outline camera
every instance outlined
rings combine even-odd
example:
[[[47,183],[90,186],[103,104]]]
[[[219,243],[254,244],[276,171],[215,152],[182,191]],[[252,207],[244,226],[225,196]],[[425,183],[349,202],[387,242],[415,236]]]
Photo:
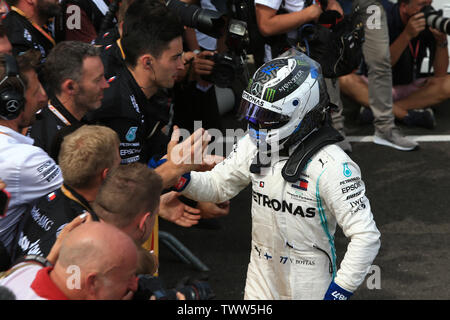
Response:
[[[214,61],[214,67],[211,74],[202,76],[203,80],[214,83],[216,86],[224,88],[227,87],[231,87],[237,75],[242,74],[244,70],[244,64],[245,64],[243,56],[245,54],[244,47],[244,40],[246,29],[246,23],[242,21],[232,19],[229,24],[229,32],[227,36],[227,45],[229,49],[226,53],[217,53],[213,56],[205,57],[213,61]]]
[[[421,10],[424,14],[427,26],[431,27],[438,30],[443,33],[450,35],[450,18],[447,18],[443,17],[443,11],[441,10],[436,11],[432,6],[426,6]]]
[[[179,292],[183,294],[187,300],[208,300],[213,299],[215,295],[208,282],[203,280],[193,280],[188,277],[183,278],[177,285],[176,288],[170,289],[165,289],[161,279],[154,276],[145,274],[145,275],[138,275],[138,289],[134,295],[133,300],[149,300],[153,295],[158,300],[177,300],[176,293]]]
[[[178,0],[166,0],[166,5],[180,20],[183,25],[193,28],[197,29],[203,33],[215,38],[221,38],[225,24],[224,14],[213,10],[203,9],[195,5],[190,5],[182,2]]]

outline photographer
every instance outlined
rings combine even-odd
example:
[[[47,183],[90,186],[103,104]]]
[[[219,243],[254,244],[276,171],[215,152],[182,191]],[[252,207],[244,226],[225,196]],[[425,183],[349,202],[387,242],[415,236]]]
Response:
[[[383,2],[388,21],[393,89],[392,87],[393,112],[396,118],[407,126],[419,126],[431,129],[437,125],[431,107],[450,98],[450,77],[447,73],[449,60],[447,44],[447,35],[427,25],[426,18],[423,10],[431,1],[411,0],[399,0],[397,5],[387,1]],[[367,79],[352,74],[347,77],[346,82],[341,82],[341,87],[344,92],[364,106],[368,106],[367,87]],[[428,49],[431,55],[429,60],[434,69],[434,75],[430,77],[421,77],[420,70],[423,60],[427,55]]]

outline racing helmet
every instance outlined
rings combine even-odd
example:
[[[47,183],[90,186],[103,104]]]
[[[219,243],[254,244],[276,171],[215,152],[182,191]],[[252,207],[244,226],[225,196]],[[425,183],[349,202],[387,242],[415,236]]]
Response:
[[[307,137],[314,129],[320,127],[325,118],[325,112],[329,104],[329,99],[320,65],[306,55],[294,49],[290,49],[280,56],[262,65],[255,73],[243,93],[238,115],[241,120],[245,118],[248,122],[248,129],[251,139],[259,146],[260,150],[266,150],[271,153],[288,147]],[[265,149],[260,147],[266,145]]]

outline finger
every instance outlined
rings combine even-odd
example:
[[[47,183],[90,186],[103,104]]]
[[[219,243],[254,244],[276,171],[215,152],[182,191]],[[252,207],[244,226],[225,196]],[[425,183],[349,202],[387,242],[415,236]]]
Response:
[[[198,215],[200,214],[200,210],[187,205],[185,205],[184,210],[184,211],[189,213],[190,214],[194,215]]]
[[[171,137],[171,141],[175,141],[177,143],[179,142],[180,134],[179,127],[175,125],[173,127],[173,132]]]
[[[183,227],[190,227],[194,225],[198,224],[198,221],[194,221],[185,219],[186,218],[181,217],[175,221],[176,224]]]
[[[192,221],[196,221],[201,219],[203,217],[199,214],[193,214],[185,211],[184,213],[183,211],[183,216],[181,217]]]

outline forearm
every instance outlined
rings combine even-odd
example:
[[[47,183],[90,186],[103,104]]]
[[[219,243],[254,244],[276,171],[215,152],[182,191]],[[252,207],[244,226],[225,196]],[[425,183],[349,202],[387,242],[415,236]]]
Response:
[[[434,71],[434,75],[438,77],[447,75],[447,72],[449,64],[449,59],[448,48],[437,45],[436,50],[435,57],[433,65]]]
[[[197,201],[220,203],[227,201],[235,196],[244,188],[248,185],[249,181],[237,175],[231,174],[229,173],[225,176],[220,173],[214,172],[214,170],[207,172],[191,172],[191,181],[182,193],[184,196]]]
[[[406,32],[402,32],[397,38],[390,46],[391,66],[395,66],[395,65],[398,61],[400,57],[408,46],[410,39]]]
[[[358,235],[353,236],[347,248],[347,251],[338,271],[334,282],[346,290],[353,292],[360,286],[367,274],[380,248],[380,234],[375,226],[371,230]],[[372,221],[374,226],[376,224]]]
[[[158,173],[161,177],[163,181],[163,188],[166,189],[171,187],[177,183],[179,179],[185,172],[179,167],[175,165],[172,162],[168,161],[154,169],[156,173]]]
[[[269,16],[258,9],[258,7],[265,7],[260,5],[256,4],[256,12],[258,27],[260,31],[263,36],[269,36],[286,33],[299,27],[306,23],[310,22],[315,18],[311,16],[310,7],[304,9],[300,11],[283,14],[276,14],[272,16]]]

